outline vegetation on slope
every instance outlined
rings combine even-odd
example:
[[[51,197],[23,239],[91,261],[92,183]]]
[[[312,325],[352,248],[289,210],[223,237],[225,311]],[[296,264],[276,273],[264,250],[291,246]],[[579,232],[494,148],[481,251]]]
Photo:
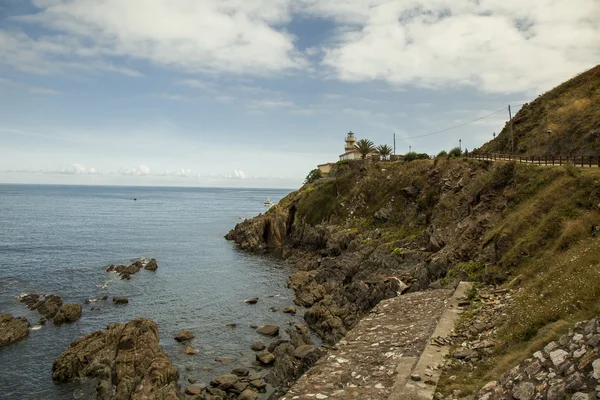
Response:
[[[600,149],[600,65],[591,69],[565,82],[553,89],[541,95],[531,103],[525,104],[519,112],[513,117],[514,145],[515,153],[530,156],[598,156]],[[507,124],[495,139],[485,144],[480,148],[480,152],[489,153],[511,153],[512,148],[510,124]]]

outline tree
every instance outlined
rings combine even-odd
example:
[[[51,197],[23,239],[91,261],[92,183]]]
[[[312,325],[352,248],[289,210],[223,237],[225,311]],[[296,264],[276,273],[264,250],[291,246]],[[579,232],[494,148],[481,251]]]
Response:
[[[393,150],[390,145],[385,144],[383,145],[379,145],[376,149],[377,153],[385,160],[387,160],[391,154],[392,154]]]
[[[359,153],[361,154],[361,159],[365,159],[370,153],[375,151],[375,147],[373,142],[371,140],[367,139],[361,139],[356,142],[355,146]]]
[[[459,147],[455,147],[449,151],[448,154],[448,158],[459,157],[462,155],[462,152],[460,148]]]
[[[307,184],[309,184],[317,180],[318,179],[322,178],[322,174],[320,170],[318,168],[310,171],[306,178],[304,183]]]

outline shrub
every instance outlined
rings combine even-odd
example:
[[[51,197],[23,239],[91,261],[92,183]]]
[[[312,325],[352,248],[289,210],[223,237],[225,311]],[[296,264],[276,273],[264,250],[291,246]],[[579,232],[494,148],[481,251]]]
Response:
[[[410,162],[415,160],[422,159],[428,159],[430,158],[428,154],[424,153],[409,152],[404,155],[404,161]]]
[[[462,154],[462,152],[460,148],[459,147],[455,147],[448,152],[448,156],[449,158],[453,158],[460,157]]]
[[[447,157],[448,155],[448,154],[445,150],[441,150],[443,151],[439,152],[437,156],[436,156],[437,158],[442,157]]]
[[[318,179],[322,178],[322,175],[320,170],[318,169],[313,169],[307,176],[304,183],[307,184],[309,184],[317,180]]]

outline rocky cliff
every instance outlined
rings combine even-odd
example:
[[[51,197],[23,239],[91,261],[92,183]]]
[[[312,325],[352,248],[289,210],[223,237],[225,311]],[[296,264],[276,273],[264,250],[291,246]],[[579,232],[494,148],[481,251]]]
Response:
[[[331,177],[305,186],[289,195],[266,213],[239,224],[225,236],[249,251],[276,253],[297,267],[288,284],[295,292],[297,303],[308,308],[304,316],[308,324],[328,342],[335,342],[357,323],[360,317],[381,300],[403,292],[448,285],[459,279],[481,280],[490,283],[501,283],[516,273],[523,263],[556,248],[567,249],[574,242],[591,234],[598,223],[598,173],[594,171],[577,171],[567,168],[541,168],[517,164],[443,159],[410,162],[339,163]]]

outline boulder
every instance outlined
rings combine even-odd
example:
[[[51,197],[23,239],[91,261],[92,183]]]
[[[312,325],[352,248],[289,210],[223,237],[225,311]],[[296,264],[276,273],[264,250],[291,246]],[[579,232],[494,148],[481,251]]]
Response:
[[[271,364],[275,361],[275,357],[273,354],[266,350],[265,350],[256,354],[256,360],[265,365]]]
[[[23,339],[28,336],[30,324],[25,318],[21,317],[16,318],[10,314],[4,313],[0,315],[0,349]]]
[[[109,324],[106,331],[96,331],[81,338],[72,343],[55,361],[52,368],[52,376],[55,381],[67,382],[80,377],[94,378],[98,381],[97,392],[97,399],[128,399],[135,400],[148,399],[173,400],[178,398],[178,372],[159,345],[158,327],[154,321],[143,318],[137,318],[125,323]]]
[[[312,345],[302,345],[294,349],[294,356],[299,359],[301,359],[308,355],[309,355],[314,352],[318,352],[320,357],[320,351],[316,346]]]
[[[268,336],[277,336],[279,332],[279,326],[277,325],[271,325],[267,324],[260,327],[257,330],[258,333]]]
[[[257,303],[259,299],[256,297],[254,298],[250,298],[243,301],[246,303],[251,304],[255,304]]]
[[[144,267],[144,269],[151,271],[156,271],[158,267],[156,260],[153,257]]]
[[[226,390],[232,387],[238,382],[239,378],[237,375],[233,374],[226,374],[213,378],[210,383],[213,386],[217,387],[222,390]]]
[[[116,304],[127,304],[128,302],[128,298],[124,297],[113,297],[112,301]]]
[[[266,346],[264,344],[260,343],[254,343],[251,345],[251,349],[254,351],[261,351],[266,349]]]
[[[179,342],[189,341],[190,340],[194,338],[194,335],[189,330],[185,329],[184,329],[177,334],[174,339]]]
[[[116,265],[112,264],[106,268],[106,272],[110,272],[114,271],[116,267],[114,266]]]
[[[288,306],[283,309],[283,313],[287,313],[294,314],[296,313],[296,307],[292,306]]]
[[[77,321],[81,317],[82,313],[82,306],[78,304],[64,304],[60,309],[58,313],[54,316],[53,323],[56,325],[60,325],[64,323],[71,323]]]
[[[200,394],[204,388],[204,386],[198,385],[191,385],[186,387],[185,392],[186,394],[194,396],[200,395]]]
[[[199,354],[199,350],[191,347],[192,346],[189,346],[185,348],[184,353],[188,355],[195,355]]]
[[[245,389],[245,390],[241,392],[237,399],[240,400],[257,400],[259,396],[259,393],[254,390],[250,389]]]
[[[230,364],[237,360],[233,358],[216,357],[218,358],[215,358],[215,362],[217,362],[221,364]]]

